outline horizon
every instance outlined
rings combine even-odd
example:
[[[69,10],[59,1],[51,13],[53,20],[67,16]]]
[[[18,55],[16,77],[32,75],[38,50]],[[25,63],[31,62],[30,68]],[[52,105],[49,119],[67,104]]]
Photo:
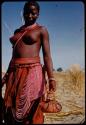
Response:
[[[66,71],[72,68],[71,67],[73,68],[74,67],[76,67],[77,69],[77,66],[79,70],[85,71],[85,68],[83,68],[78,64],[74,64],[70,65],[67,69],[64,69],[61,67],[56,68],[58,69],[53,68],[54,71],[61,72],[57,70],[61,68],[62,70],[62,71]],[[2,73],[5,73],[6,71],[4,67],[2,65]]]

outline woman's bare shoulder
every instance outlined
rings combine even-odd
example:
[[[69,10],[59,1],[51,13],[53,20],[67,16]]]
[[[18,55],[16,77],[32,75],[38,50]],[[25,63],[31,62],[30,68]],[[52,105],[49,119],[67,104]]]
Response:
[[[42,29],[46,29],[46,27],[45,26],[38,23],[37,22],[37,26],[41,28]]]
[[[41,33],[48,33],[48,31],[46,27],[42,25],[38,25],[40,28]]]
[[[24,25],[20,26],[19,28],[15,29],[14,34],[15,34],[21,31],[24,27]]]

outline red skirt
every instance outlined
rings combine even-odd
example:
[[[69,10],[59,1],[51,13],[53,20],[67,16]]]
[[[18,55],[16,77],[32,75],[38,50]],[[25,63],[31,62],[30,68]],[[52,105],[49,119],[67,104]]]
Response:
[[[10,108],[9,107],[12,109],[13,117],[16,119],[21,121],[22,120],[28,116],[30,110],[31,104],[32,102],[40,97],[44,94],[44,88],[45,80],[42,69],[42,65],[40,63],[40,58],[38,57],[34,57],[36,58],[22,58],[12,59],[10,63],[9,68],[10,69],[8,74],[8,78],[6,82],[6,88],[5,95],[4,99],[6,108]]]

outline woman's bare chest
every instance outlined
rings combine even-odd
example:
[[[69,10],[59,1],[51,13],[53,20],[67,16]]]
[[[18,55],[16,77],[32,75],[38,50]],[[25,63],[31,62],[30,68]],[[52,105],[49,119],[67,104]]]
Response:
[[[31,32],[33,31],[27,31],[25,35],[22,37],[22,42],[25,44],[29,44],[27,45],[33,44],[39,41],[40,39],[40,32],[36,31]]]
[[[19,39],[20,39],[20,41],[22,41],[24,44],[29,45],[38,42],[40,40],[40,32],[36,30],[33,30],[33,31],[32,30],[27,30],[22,32],[19,32],[15,34],[14,36],[11,37],[10,40],[12,44],[16,44],[17,41],[19,41]],[[24,34],[24,35],[23,35]],[[21,37],[22,36],[22,37]],[[21,39],[20,38],[21,38]]]

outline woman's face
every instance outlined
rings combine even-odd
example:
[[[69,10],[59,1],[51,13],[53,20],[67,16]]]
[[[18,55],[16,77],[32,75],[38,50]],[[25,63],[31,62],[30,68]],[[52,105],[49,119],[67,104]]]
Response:
[[[29,8],[25,11],[27,12],[24,12],[24,19],[26,24],[31,24],[35,22],[38,17],[39,13],[37,9],[34,5],[31,5],[27,7]]]

